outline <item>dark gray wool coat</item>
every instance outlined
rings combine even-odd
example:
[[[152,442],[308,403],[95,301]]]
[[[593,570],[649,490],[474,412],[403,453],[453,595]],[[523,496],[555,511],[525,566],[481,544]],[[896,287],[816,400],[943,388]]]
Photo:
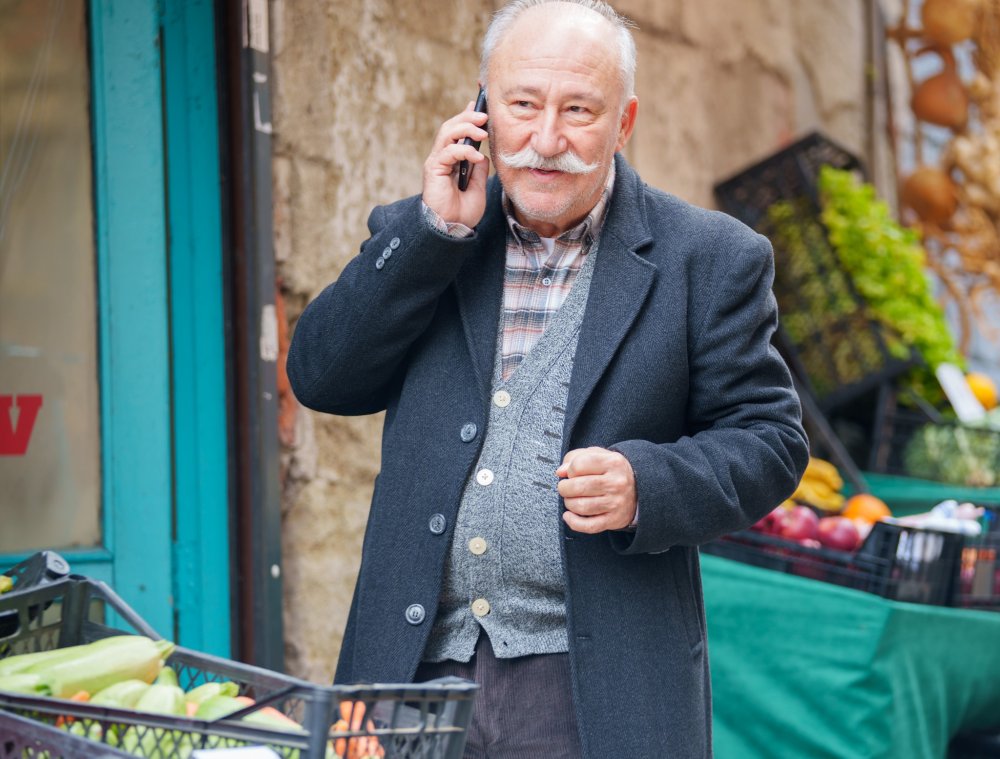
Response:
[[[645,185],[619,154],[616,183],[601,239],[569,390],[563,451],[590,446],[612,447],[627,456],[635,472],[640,516],[637,531],[583,535],[561,528],[573,693],[585,757],[703,757],[711,755],[711,710],[706,634],[697,545],[752,523],[792,493],[807,463],[808,447],[788,370],[769,342],[778,318],[772,293],[773,259],[768,241],[726,215],[697,208]],[[346,416],[386,411],[381,461],[364,542],[362,563],[336,676],[336,682],[409,682],[415,674],[437,607],[444,563],[462,489],[477,459],[482,433],[466,443],[459,431],[470,422],[485,429],[503,280],[506,234],[500,187],[495,177],[489,182],[486,214],[470,239],[452,239],[433,231],[423,218],[419,196],[373,210],[369,220],[370,236],[339,278],[311,303],[298,321],[286,366],[299,401],[319,411]],[[418,603],[427,615],[415,625],[406,610]],[[446,518],[442,535],[428,527],[434,514]]]

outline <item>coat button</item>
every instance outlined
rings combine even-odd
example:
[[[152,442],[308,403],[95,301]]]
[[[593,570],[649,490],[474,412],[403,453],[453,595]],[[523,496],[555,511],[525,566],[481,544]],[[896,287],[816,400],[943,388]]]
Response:
[[[413,625],[419,625],[424,621],[426,614],[423,606],[419,604],[413,604],[407,607],[405,614],[407,622]]]
[[[401,243],[400,238],[394,236],[389,243],[389,248],[395,250],[399,248]]]
[[[476,425],[470,422],[465,424],[461,429],[460,434],[461,440],[467,443],[472,441],[476,436],[478,429]]]
[[[510,404],[511,400],[510,394],[504,390],[500,390],[495,393],[493,397],[493,402],[497,407],[504,408]]]
[[[392,249],[388,247],[387,247],[383,250],[382,254],[382,258],[387,260],[391,257],[392,253]]]
[[[432,515],[429,521],[429,528],[432,533],[436,535],[440,535],[444,533],[447,525],[447,521],[444,515],[439,513],[437,513]]]
[[[385,259],[381,257],[380,257],[376,260],[375,265],[376,269],[381,270],[385,265]]]
[[[478,617],[486,616],[490,611],[490,604],[485,598],[478,598],[472,602],[471,607],[474,614]]]
[[[487,542],[481,537],[474,537],[469,541],[468,546],[471,553],[475,555],[479,556],[485,553],[487,549]]]
[[[489,486],[494,480],[494,473],[488,469],[480,469],[476,475],[476,479],[479,484],[483,486]]]

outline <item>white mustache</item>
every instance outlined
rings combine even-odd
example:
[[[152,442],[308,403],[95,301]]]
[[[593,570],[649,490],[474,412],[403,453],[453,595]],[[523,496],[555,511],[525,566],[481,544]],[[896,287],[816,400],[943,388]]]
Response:
[[[529,145],[517,152],[512,154],[500,152],[499,157],[508,167],[515,169],[535,169],[562,172],[572,174],[588,174],[599,168],[599,163],[587,164],[570,149],[558,155],[550,157],[543,157]]]

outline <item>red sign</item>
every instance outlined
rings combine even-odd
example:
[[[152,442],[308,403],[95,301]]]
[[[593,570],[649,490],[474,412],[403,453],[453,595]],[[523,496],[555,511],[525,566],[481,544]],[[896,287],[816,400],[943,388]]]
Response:
[[[15,456],[22,456],[26,453],[34,426],[40,409],[43,403],[43,395],[0,395],[0,455]],[[16,406],[19,411],[16,427],[13,421],[12,406]]]

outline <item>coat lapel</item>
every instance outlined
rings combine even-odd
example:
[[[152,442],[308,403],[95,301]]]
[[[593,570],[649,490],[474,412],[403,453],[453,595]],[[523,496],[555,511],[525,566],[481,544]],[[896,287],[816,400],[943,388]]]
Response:
[[[464,264],[455,280],[460,316],[481,397],[488,397],[491,389],[499,320],[502,303],[503,276],[506,254],[506,233],[499,181],[494,177],[489,181],[486,211],[483,219],[477,227],[477,235],[483,242]]]
[[[642,182],[619,154],[616,158],[616,179],[610,207],[600,238],[597,259],[577,347],[569,393],[563,439],[565,449],[569,444],[571,433],[588,398],[642,309],[655,279],[657,267],[635,252],[652,241],[645,215]]]

